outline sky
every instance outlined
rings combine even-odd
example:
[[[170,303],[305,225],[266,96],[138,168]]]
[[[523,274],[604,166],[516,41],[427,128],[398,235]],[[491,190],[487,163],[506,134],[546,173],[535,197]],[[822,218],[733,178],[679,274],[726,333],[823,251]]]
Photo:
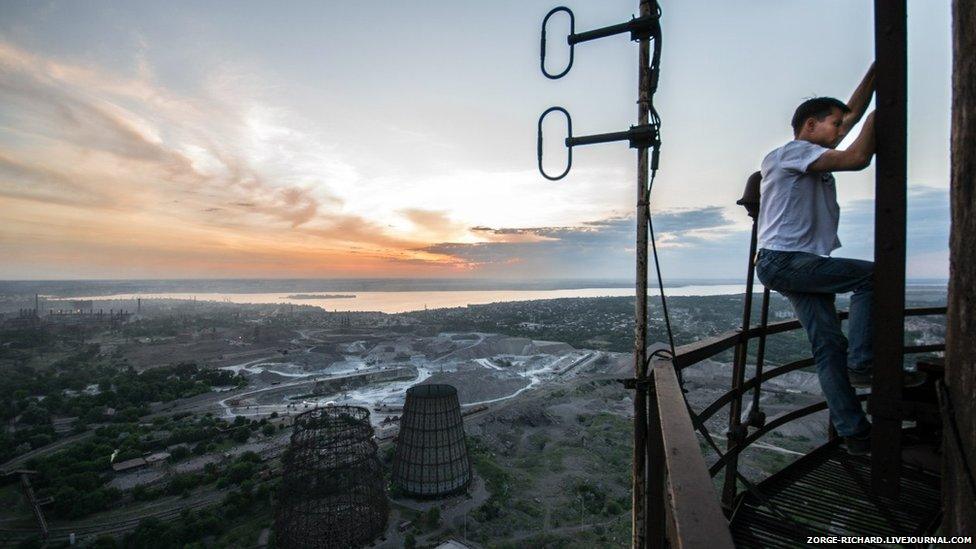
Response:
[[[537,1],[309,2],[56,2],[0,0],[0,279],[467,277],[482,278],[629,278],[633,277],[636,154],[622,142],[575,148],[572,171],[563,181],[547,181],[536,170],[536,125],[539,114],[553,104],[570,110],[575,135],[621,131],[636,123],[637,47],[624,34],[576,46],[573,70],[561,80],[548,80],[539,71],[539,23],[554,3]],[[664,0],[661,82],[655,103],[663,119],[661,164],[651,200],[665,278],[744,278],[751,221],[734,202],[764,155],[792,138],[788,119],[801,100],[822,94],[847,98],[873,58],[871,1]],[[909,208],[907,275],[912,278],[944,278],[948,275],[950,66],[949,3],[909,0]],[[874,169],[837,176],[841,218],[839,257],[872,258]],[[624,22],[638,11],[636,0],[572,1],[577,32]],[[546,166],[555,171],[563,159],[563,124],[546,123]],[[552,68],[566,58],[566,19],[554,17],[549,31]]]

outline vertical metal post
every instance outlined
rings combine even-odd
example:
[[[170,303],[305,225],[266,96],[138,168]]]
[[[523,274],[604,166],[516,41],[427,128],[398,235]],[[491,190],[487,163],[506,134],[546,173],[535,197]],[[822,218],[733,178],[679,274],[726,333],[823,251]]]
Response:
[[[761,377],[763,372],[767,334],[770,302],[770,288],[764,287],[761,305],[760,320],[760,332],[756,356],[756,362],[754,376],[756,380],[753,392],[753,400],[748,422],[750,426],[757,428],[762,427],[765,421],[765,415],[760,408],[760,402],[762,386]]]
[[[873,321],[874,376],[870,406],[873,422],[872,449],[872,486],[875,493],[894,497],[898,493],[901,468],[901,420],[897,405],[902,397],[902,373],[904,334],[906,210],[907,86],[907,41],[906,0],[875,0],[875,52],[877,65],[876,90],[877,107],[876,122],[877,157],[876,166],[875,249]]]
[[[638,147],[637,178],[636,235],[636,278],[634,359],[635,377],[639,380],[647,379],[647,293],[648,259],[648,184],[649,168],[647,146]],[[648,413],[646,393],[639,388],[635,391],[634,402],[633,494],[632,511],[632,549],[642,549],[646,548],[647,524],[646,494]],[[650,90],[650,38],[639,39],[638,125],[645,125],[649,122]],[[640,17],[651,15],[651,1],[640,0]],[[651,417],[651,421],[659,421],[656,412]],[[660,469],[661,464],[650,464]]]
[[[732,450],[740,441],[743,428],[741,422],[742,394],[734,391],[740,391],[744,382],[745,364],[747,360],[748,340],[746,334],[751,324],[752,293],[754,282],[754,259],[757,249],[757,220],[753,218],[748,261],[746,291],[744,299],[742,322],[740,334],[742,338],[735,348],[731,389],[735,392],[729,406],[729,412],[727,438],[727,450]],[[726,466],[721,500],[724,507],[731,509],[736,492],[738,453],[733,453]]]
[[[667,511],[665,507],[665,487],[666,469],[663,465],[665,461],[663,442],[663,437],[658,399],[653,375],[648,381],[647,400],[648,411],[647,446],[647,463],[646,494],[645,498],[646,506],[646,546],[651,549],[664,549],[667,545]],[[673,363],[668,367],[674,367]]]
[[[943,494],[944,517],[941,535],[964,536],[976,531],[976,491],[972,487],[971,461],[976,453],[976,401],[972,396],[976,386],[976,320],[973,304],[976,300],[976,256],[973,252],[973,236],[976,231],[976,119],[973,115],[976,109],[976,36],[971,30],[976,27],[976,2],[955,1],[952,7],[953,68],[952,72],[951,207],[950,263],[953,267],[950,274],[948,297],[944,403],[953,407],[952,423],[944,429]]]

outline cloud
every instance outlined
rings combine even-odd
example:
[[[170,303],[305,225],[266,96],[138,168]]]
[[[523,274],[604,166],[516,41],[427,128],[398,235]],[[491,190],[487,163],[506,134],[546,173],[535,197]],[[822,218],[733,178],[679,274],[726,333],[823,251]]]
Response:
[[[261,250],[273,243],[284,250],[323,261],[322,276],[339,269],[343,253],[369,272],[427,268],[427,273],[476,272],[484,266],[521,260],[469,260],[437,247],[435,243],[525,245],[567,238],[561,228],[472,230],[470,226],[531,221],[554,224],[609,214],[617,191],[626,187],[620,174],[579,169],[573,183],[554,187],[530,170],[504,172],[475,169],[440,169],[424,180],[401,180],[395,161],[378,177],[367,178],[369,159],[352,165],[337,139],[300,113],[292,113],[275,102],[277,92],[242,66],[217,66],[195,91],[184,82],[179,92],[158,83],[148,42],[140,38],[129,73],[36,54],[0,40],[0,213],[6,221],[3,231],[9,257],[42,270],[69,273],[62,242],[71,242],[75,249],[98,249],[87,258],[71,253],[72,261],[93,263],[78,269],[108,273],[138,254],[108,254],[105,246],[127,249],[137,233],[146,252],[138,255],[144,264],[153,251],[173,261],[171,272],[184,277],[211,273],[179,271],[182,260],[188,270],[200,265],[195,253],[179,254],[171,247],[181,242],[190,251],[202,246],[214,264],[222,265],[220,257],[236,257],[240,250]],[[609,227],[583,223],[572,232],[575,240],[598,239]],[[407,131],[402,134],[426,143],[431,137],[423,132]],[[41,223],[47,237],[25,244]],[[581,200],[595,185],[601,188],[600,198]],[[66,225],[63,219],[87,220],[97,216],[100,222]],[[33,219],[20,215],[30,202]],[[110,255],[121,262],[114,266],[105,263]]]
[[[216,79],[220,85],[197,97],[179,96],[152,81],[152,71],[144,51],[138,54],[137,75],[128,77],[89,66],[41,57],[0,40],[0,195],[8,257],[17,257],[26,265],[53,265],[64,248],[58,242],[73,242],[76,249],[99,248],[87,261],[103,261],[106,245],[127,249],[134,234],[142,234],[143,260],[155,250],[159,257],[176,258],[198,265],[194,250],[203,245],[213,262],[220,265],[220,256],[238,257],[237,249],[265,249],[270,238],[284,256],[294,252],[323,262],[323,254],[308,250],[329,250],[320,275],[345,271],[339,256],[357,248],[355,264],[370,270],[383,269],[384,257],[393,262],[414,258],[432,265],[449,265],[455,261],[416,249],[424,243],[465,233],[464,224],[446,232],[447,215],[416,209],[406,211],[418,234],[394,235],[384,225],[344,210],[345,203],[330,187],[348,185],[357,175],[321,137],[301,129],[286,111],[269,106],[258,93],[227,84],[237,78]],[[19,249],[41,222],[52,228],[63,226],[53,217],[56,210],[60,218],[98,216],[102,221],[88,233],[64,226],[60,240],[55,234]],[[201,242],[179,241],[188,250],[185,255],[172,250],[171,234],[193,235]],[[31,220],[13,214],[25,201],[38,205]],[[183,274],[177,261],[168,272]],[[306,260],[297,260],[303,270],[311,268]],[[424,240],[423,234],[436,234],[438,238]],[[97,243],[84,240],[99,235]]]
[[[95,182],[87,178],[73,176],[59,170],[16,159],[0,151],[0,196],[61,204],[76,204],[81,203],[93,208],[107,208],[116,203],[115,199]]]
[[[113,189],[114,194],[145,194],[145,187],[192,195],[204,200],[246,198],[254,204],[252,210],[297,227],[312,220],[320,207],[320,195],[330,198],[321,188],[315,193],[303,186],[273,184],[233,150],[222,150],[214,145],[209,134],[198,127],[195,110],[185,101],[159,100],[168,94],[165,90],[153,91],[149,83],[132,80],[127,85],[114,78],[96,79],[94,70],[52,62],[3,45],[0,49],[0,64],[6,69],[0,79],[0,93],[17,111],[3,110],[23,133],[31,132],[42,142],[35,150],[9,148],[3,152],[9,161],[28,167],[31,158],[47,157],[46,165],[61,163],[60,182],[90,179],[94,176],[126,170],[130,179],[122,189]],[[182,150],[191,145],[218,160],[221,170],[215,173],[203,173]],[[181,135],[171,139],[161,138],[172,128],[179,128]],[[66,164],[68,154],[87,162]],[[232,136],[236,128],[232,125],[224,130]],[[59,155],[44,154],[57,151]]]
[[[919,278],[948,278],[948,247],[950,224],[949,189],[923,185],[911,185],[907,192],[906,235],[907,276]],[[872,198],[853,201],[842,207],[839,236],[843,246],[833,255],[871,260],[874,254],[874,213],[875,203]]]
[[[241,67],[217,66],[196,90],[183,85],[178,92],[157,82],[145,40],[133,54],[133,74],[37,55],[0,40],[0,256],[5,258],[0,277],[15,272],[119,276],[129,273],[176,276],[246,273],[253,276],[432,275],[456,273],[519,277],[632,277],[635,219],[619,212],[632,198],[630,171],[616,168],[574,169],[574,177],[555,185],[541,179],[532,167],[491,169],[452,157],[436,162],[420,153],[438,139],[435,132],[404,128],[398,134],[418,148],[409,159],[373,145],[351,155],[327,121],[318,126],[304,113],[291,112],[278,104],[277,91]],[[653,212],[666,277],[741,276],[748,248],[748,222],[740,209],[706,205]],[[942,264],[948,236],[948,200],[946,191],[919,186],[909,197],[909,274]],[[842,208],[842,254],[870,258],[874,202],[856,201]],[[409,178],[411,162],[423,176]],[[333,110],[336,120],[347,120],[350,115]]]
[[[683,209],[654,213],[653,218],[656,230],[665,233],[670,233],[727,227],[732,223],[725,217],[724,208],[717,206],[710,206],[697,209]]]
[[[406,208],[398,212],[412,225],[406,229],[412,233],[417,238],[429,241],[433,241],[456,238],[465,236],[467,232],[466,225],[452,218],[448,212],[440,210],[433,210],[418,208]]]
[[[425,248],[429,252],[451,256],[486,274],[500,276],[596,277],[621,278],[632,276],[635,244],[634,217],[616,217],[599,220],[575,227],[493,228],[482,226],[470,228],[484,241],[477,243],[444,242]],[[741,209],[728,210],[717,206],[653,212],[653,220],[665,278],[744,278],[748,258],[750,221]],[[948,276],[949,197],[946,189],[912,185],[908,198],[907,233],[908,277],[938,278]],[[833,255],[869,259],[873,258],[874,199],[855,200],[842,207],[840,237],[845,246]],[[513,235],[519,239],[505,240]]]
[[[592,277],[621,278],[631,274],[635,247],[635,219],[631,217],[614,217],[594,221],[572,227],[492,228],[481,226],[470,228],[484,241],[475,243],[445,242],[426,247],[424,251],[452,257],[485,275],[496,276]],[[653,214],[660,249],[685,248],[703,250],[733,235],[742,235],[742,229],[728,219],[721,207],[710,206],[696,209],[672,210]]]

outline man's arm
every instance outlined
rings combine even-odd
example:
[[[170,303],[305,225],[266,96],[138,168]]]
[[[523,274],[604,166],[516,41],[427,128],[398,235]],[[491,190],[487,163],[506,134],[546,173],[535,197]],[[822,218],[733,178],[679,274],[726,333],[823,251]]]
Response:
[[[862,80],[853,93],[847,104],[850,111],[844,115],[841,127],[841,139],[848,134],[851,129],[858,123],[863,116],[869,104],[874,91],[875,79],[875,63],[872,63]]]
[[[868,115],[860,133],[853,143],[845,150],[829,150],[825,152],[815,161],[808,166],[807,172],[858,171],[870,166],[871,158],[875,152],[874,111]]]

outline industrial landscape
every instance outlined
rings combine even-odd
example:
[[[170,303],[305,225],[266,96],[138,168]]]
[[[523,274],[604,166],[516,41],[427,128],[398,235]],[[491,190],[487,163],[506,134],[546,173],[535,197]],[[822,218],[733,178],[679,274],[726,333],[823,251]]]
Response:
[[[631,395],[618,380],[633,376],[628,344],[632,298],[567,299],[503,303],[395,314],[361,312],[331,313],[317,307],[153,299],[57,302],[48,296],[6,295],[3,300],[0,395],[4,424],[0,444],[4,484],[0,488],[0,544],[24,547],[75,543],[91,547],[269,547],[284,536],[341,536],[377,547],[464,547],[580,547],[628,545],[630,527]],[[744,468],[757,480],[815,446],[827,436],[823,415],[779,429],[744,455]],[[735,327],[742,295],[674,298],[671,303],[677,337],[715,334]],[[815,375],[801,370],[765,386],[762,401],[767,414],[820,397]],[[698,365],[684,375],[691,405],[709,402],[729,387],[729,363],[717,360]],[[766,360],[782,363],[805,353],[795,333],[770,337]],[[909,331],[919,343],[944,336],[944,324],[914,319]],[[913,289],[912,299],[923,304],[945,299],[938,287]],[[708,423],[720,443],[726,418],[717,413]],[[770,314],[787,317],[789,304],[776,299]]]

